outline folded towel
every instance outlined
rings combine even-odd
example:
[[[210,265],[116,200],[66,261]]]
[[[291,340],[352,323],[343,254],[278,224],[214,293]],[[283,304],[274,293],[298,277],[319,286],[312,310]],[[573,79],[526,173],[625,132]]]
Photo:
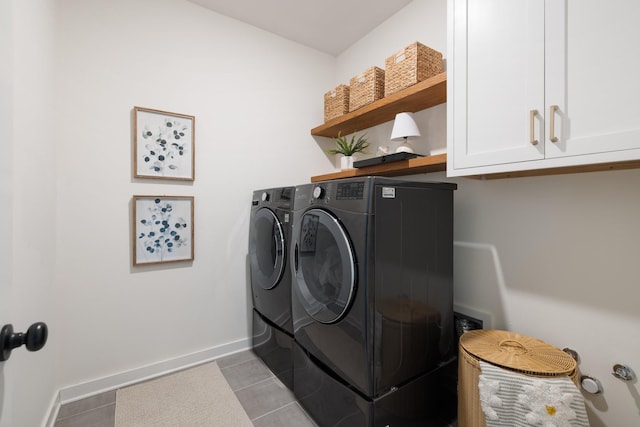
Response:
[[[572,381],[566,376],[545,378],[528,376],[511,371],[480,361],[481,373],[478,386],[481,404],[487,427],[528,427],[532,426],[553,427],[588,427],[589,423],[582,395]]]

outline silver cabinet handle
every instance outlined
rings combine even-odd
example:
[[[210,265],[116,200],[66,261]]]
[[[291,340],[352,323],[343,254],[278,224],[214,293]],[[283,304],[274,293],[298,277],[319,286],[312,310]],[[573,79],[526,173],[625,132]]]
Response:
[[[538,113],[538,110],[534,110],[536,109],[530,111],[530,141],[532,145],[537,145],[539,141],[535,139],[535,117]]]
[[[559,140],[558,139],[555,135],[555,114],[559,107],[556,105],[551,105],[550,108],[550,141],[555,143]]]

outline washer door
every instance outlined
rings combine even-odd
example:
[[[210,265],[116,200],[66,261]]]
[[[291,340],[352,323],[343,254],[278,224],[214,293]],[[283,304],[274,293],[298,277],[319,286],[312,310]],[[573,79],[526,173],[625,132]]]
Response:
[[[312,209],[304,213],[296,224],[296,228],[299,232],[294,245],[294,266],[295,286],[301,303],[307,313],[315,320],[322,323],[334,323],[341,319],[348,309],[355,293],[356,275],[355,260],[352,247],[347,235],[342,226],[336,218],[326,211],[318,209]]]
[[[267,208],[261,208],[255,214],[252,220],[249,246],[250,254],[250,259],[251,277],[252,283],[257,285],[266,290],[271,289],[277,285],[282,277],[284,271],[285,261],[285,236],[280,222],[274,212]]]

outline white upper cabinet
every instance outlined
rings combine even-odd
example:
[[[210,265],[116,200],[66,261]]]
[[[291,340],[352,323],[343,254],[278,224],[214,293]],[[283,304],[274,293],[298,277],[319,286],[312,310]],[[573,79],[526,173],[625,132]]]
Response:
[[[640,1],[631,0],[449,0],[447,72],[448,76],[448,159],[447,172],[449,176],[474,175],[625,161],[640,159],[640,24]]]

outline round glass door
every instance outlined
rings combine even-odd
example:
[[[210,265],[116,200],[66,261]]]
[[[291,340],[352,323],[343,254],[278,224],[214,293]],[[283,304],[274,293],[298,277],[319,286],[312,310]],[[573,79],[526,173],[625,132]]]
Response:
[[[264,289],[268,290],[276,286],[282,277],[284,271],[285,261],[285,238],[281,224],[274,212],[266,208],[262,208],[256,212],[252,221],[249,247],[250,249],[250,258],[251,278],[252,282]]]
[[[298,293],[303,306],[308,314],[317,321],[323,323],[334,323],[341,319],[348,309],[354,294],[356,275],[354,256],[350,242],[343,228],[337,219],[327,212],[319,209],[311,209],[302,216],[297,224],[299,231],[294,251],[295,261],[294,268]]]

